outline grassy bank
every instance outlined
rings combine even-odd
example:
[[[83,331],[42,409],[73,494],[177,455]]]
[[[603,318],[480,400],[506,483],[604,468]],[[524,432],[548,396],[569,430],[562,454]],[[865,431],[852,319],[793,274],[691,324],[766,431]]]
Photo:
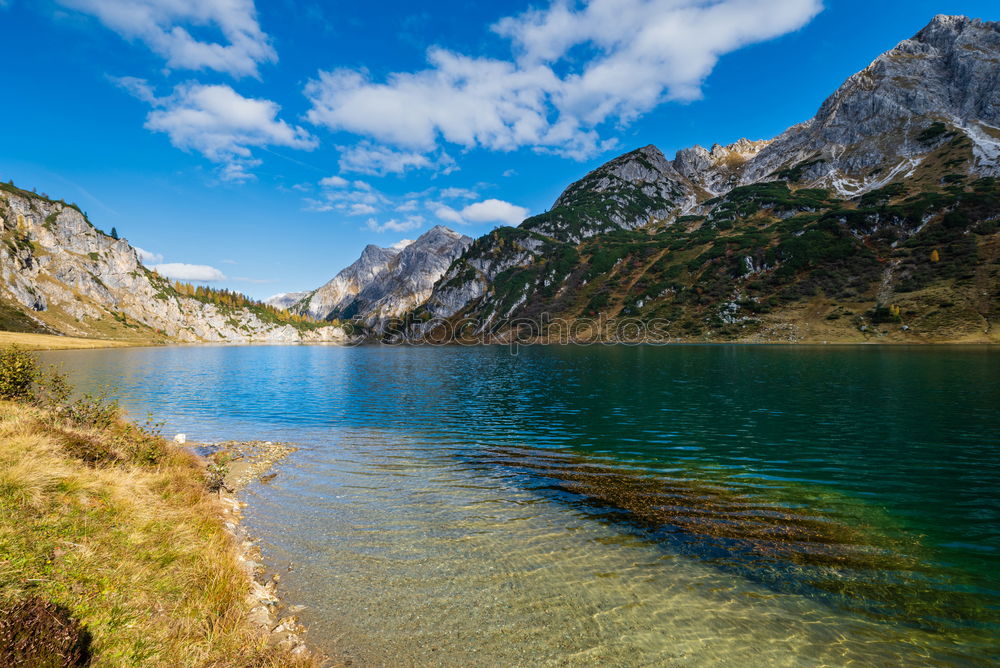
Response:
[[[0,347],[11,345],[17,345],[30,350],[92,349],[144,345],[152,345],[152,342],[148,342],[125,340],[112,340],[74,337],[32,333],[0,331]]]
[[[113,406],[92,397],[70,402],[58,385],[38,376],[28,387],[9,378],[23,376],[17,363],[31,356],[0,351],[0,665],[48,666],[83,665],[120,666],[282,666],[311,665],[310,660],[288,656],[268,647],[265,639],[249,619],[251,580],[238,563],[237,546],[223,527],[221,500],[207,490],[204,467],[193,455],[164,441],[152,430],[123,421]],[[77,662],[66,662],[58,657],[76,656]]]

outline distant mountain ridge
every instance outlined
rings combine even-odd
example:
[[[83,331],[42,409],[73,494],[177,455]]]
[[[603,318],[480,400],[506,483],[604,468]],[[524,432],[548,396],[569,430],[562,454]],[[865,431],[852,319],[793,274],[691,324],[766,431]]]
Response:
[[[312,292],[296,293],[299,297],[285,308],[319,319],[341,318],[358,320],[369,326],[378,327],[425,302],[435,283],[445,272],[453,261],[472,243],[472,239],[442,226],[435,226],[413,241],[388,248],[368,245],[357,260],[324,285]],[[280,295],[268,301],[274,305],[290,302],[290,296]]]

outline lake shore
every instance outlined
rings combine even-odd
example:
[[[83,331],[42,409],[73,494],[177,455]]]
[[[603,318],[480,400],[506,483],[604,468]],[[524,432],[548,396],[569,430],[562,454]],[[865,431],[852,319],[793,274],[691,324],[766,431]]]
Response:
[[[213,493],[206,484],[207,460],[117,416],[89,424],[64,412],[19,401],[0,401],[0,605],[0,663],[7,665],[43,665],[54,656],[76,656],[78,662],[65,665],[144,665],[319,666],[321,660],[306,649],[295,618],[284,614],[275,591],[276,577],[263,582],[256,547],[239,522],[242,505],[233,492]],[[244,483],[263,475],[280,457],[274,448],[230,444],[229,449],[243,451],[240,480]]]
[[[11,345],[16,345],[29,350],[65,350],[115,348],[160,345],[151,341],[136,340],[102,339],[76,337],[48,334],[0,331],[0,347]]]

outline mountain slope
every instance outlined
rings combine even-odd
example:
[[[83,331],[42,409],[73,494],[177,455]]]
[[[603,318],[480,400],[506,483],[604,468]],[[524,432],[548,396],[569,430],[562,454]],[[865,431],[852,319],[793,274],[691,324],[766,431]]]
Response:
[[[472,239],[442,226],[436,226],[413,241],[401,246],[386,248],[370,245],[365,248],[358,260],[340,272],[327,284],[306,295],[290,308],[295,312],[306,314],[319,319],[354,318],[368,325],[377,327],[425,302],[437,280],[443,275],[450,265],[471,243]]]
[[[1000,209],[1000,24],[939,15],[924,29],[851,78],[823,103],[815,118],[790,129],[774,140],[683,150],[670,162],[651,145],[610,161],[565,190],[550,211],[476,240],[439,281],[426,304],[408,315],[409,336],[446,336],[455,331],[440,321],[462,322],[461,332],[481,338],[509,336],[531,319],[531,330],[546,335],[543,319],[586,324],[575,331],[607,334],[626,318],[657,329],[665,339],[776,341],[821,340],[997,340],[1000,293],[998,221]]]
[[[144,267],[127,241],[113,238],[97,230],[76,207],[25,191],[8,184],[0,184],[0,311],[7,325],[23,331],[36,331],[120,339],[235,342],[263,341],[346,340],[344,328],[297,321],[273,310],[250,303],[241,307],[226,306],[203,294],[201,299],[180,294],[171,282]]]
[[[977,174],[998,176],[1000,149],[1000,71],[997,58],[1000,53],[1000,23],[984,23],[963,17],[939,15],[914,37],[878,57],[869,67],[849,78],[821,107],[814,119],[790,129],[765,147],[741,174],[740,184],[755,183],[788,169],[799,169],[799,181],[835,189],[842,196],[861,194],[910,173],[932,151],[935,137],[924,133],[936,121],[967,136],[971,140]]]
[[[395,248],[383,248],[373,245],[366,246],[358,260],[339,272],[334,278],[313,292],[308,292],[296,303],[289,307],[296,312],[303,313],[318,319],[332,318],[342,313],[354,302],[362,291],[377,280],[386,270],[390,262],[400,251]]]

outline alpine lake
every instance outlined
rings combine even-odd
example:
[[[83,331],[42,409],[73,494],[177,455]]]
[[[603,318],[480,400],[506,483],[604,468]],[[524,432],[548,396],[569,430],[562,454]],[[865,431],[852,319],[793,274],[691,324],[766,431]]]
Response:
[[[192,441],[263,440],[287,442],[299,448],[267,483],[257,482],[246,491],[246,524],[260,541],[266,566],[281,575],[282,597],[301,606],[311,645],[357,666],[697,666],[990,665],[1000,657],[1000,352],[992,347],[672,345],[668,346],[407,347],[263,346],[177,347],[45,352],[84,391],[108,386],[133,419],[163,421],[166,437],[182,431]]]

